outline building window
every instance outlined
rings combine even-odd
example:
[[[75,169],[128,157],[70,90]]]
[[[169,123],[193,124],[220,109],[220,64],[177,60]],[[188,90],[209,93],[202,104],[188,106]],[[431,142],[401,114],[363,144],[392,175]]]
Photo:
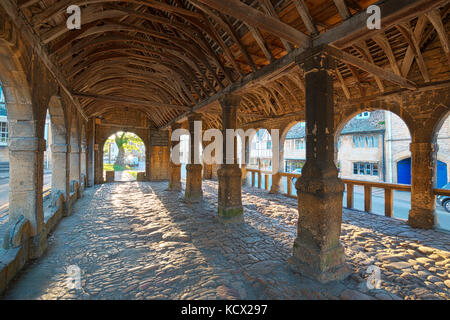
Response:
[[[359,119],[366,119],[370,117],[370,112],[364,112],[360,114],[358,114],[356,118]]]
[[[8,122],[0,122],[0,144],[3,145],[7,145],[8,143]]]
[[[353,136],[353,147],[356,148],[378,148],[379,144],[379,141],[378,136],[374,135],[370,135],[372,136]]]
[[[380,147],[379,146],[379,141],[378,136],[372,136],[373,143],[373,147],[376,148]]]
[[[299,140],[295,140],[295,149],[297,150],[301,149],[300,148],[301,141]]]
[[[269,151],[272,147],[272,141],[267,141],[267,148]]]
[[[353,144],[354,148],[359,148],[359,140],[357,136],[353,136]]]
[[[353,175],[358,175],[379,176],[379,168],[378,163],[367,163],[355,162],[357,163],[353,163]]]

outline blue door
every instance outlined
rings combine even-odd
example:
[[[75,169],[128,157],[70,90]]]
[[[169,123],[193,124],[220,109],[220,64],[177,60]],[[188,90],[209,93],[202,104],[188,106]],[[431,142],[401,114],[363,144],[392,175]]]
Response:
[[[440,188],[447,184],[448,180],[447,173],[447,164],[443,162],[439,161],[437,161],[437,188]]]
[[[411,184],[411,158],[407,158],[407,159],[402,160],[397,163],[397,171],[398,183],[401,184]]]

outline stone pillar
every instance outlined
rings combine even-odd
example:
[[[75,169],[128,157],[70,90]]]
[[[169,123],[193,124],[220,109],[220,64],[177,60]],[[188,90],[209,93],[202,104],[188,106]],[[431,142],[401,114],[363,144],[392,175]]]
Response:
[[[177,141],[170,141],[171,148],[171,152],[169,172],[169,190],[172,191],[180,191],[182,190],[181,179],[181,163],[178,154],[178,159],[173,159],[174,155],[172,151],[175,146],[181,142]],[[173,125],[172,126],[172,132],[173,132],[178,129],[180,129],[181,125],[177,123]],[[177,163],[175,163],[171,160],[176,160]]]
[[[103,170],[103,150],[97,143],[94,145],[95,159],[95,165],[94,167],[95,171],[95,184],[102,184],[104,183]]]
[[[342,212],[342,207],[344,184],[338,177],[338,171],[334,162],[334,114],[333,91],[333,70],[335,70],[335,60],[327,53],[327,47],[312,48],[300,56],[297,61],[305,71],[306,104],[306,148],[307,159],[300,178],[296,183],[299,216],[297,237],[293,246],[293,256],[289,261],[294,270],[323,283],[344,278],[349,274],[349,269],[345,262],[344,249],[339,240],[341,232]]]
[[[52,166],[53,164],[52,173],[52,184],[51,188],[52,192],[59,191],[64,195],[64,199],[67,201],[69,194],[68,190],[69,186],[69,181],[68,158],[69,146],[66,144],[57,144],[55,143],[51,145],[52,159]]]
[[[80,149],[78,144],[71,144],[70,151],[70,182],[75,180],[79,182],[80,180]]]
[[[419,142],[414,142],[410,144],[410,148],[412,156],[411,173],[411,208],[408,219],[408,223],[411,227],[416,228],[431,229],[438,223],[436,213],[435,215],[436,203],[436,197],[433,192],[434,184],[434,170],[436,162],[436,155],[435,144],[427,142],[423,143]]]
[[[10,228],[12,228],[25,218],[29,221],[31,226],[30,235],[33,239],[33,247],[29,257],[38,257],[45,251],[47,244],[47,239],[44,228],[43,197],[42,198],[43,180],[43,153],[45,149],[46,141],[43,139],[32,137],[11,137],[8,144],[10,165],[9,202],[9,211],[8,215]],[[17,121],[9,120],[10,133],[19,132],[21,127],[25,128],[28,121]],[[23,129],[24,132],[28,129]]]
[[[186,165],[186,178],[185,201],[193,203],[197,203],[202,201],[203,194],[202,189],[202,169],[203,167],[201,163],[199,146],[200,141],[196,141],[194,134],[194,121],[201,121],[201,114],[191,114],[188,118],[189,129],[190,135],[190,148],[189,153],[190,163]]]
[[[226,134],[226,129],[231,129],[235,130],[237,127],[237,111],[240,105],[241,97],[236,95],[227,95],[220,100],[222,108],[222,130],[224,139],[223,144],[223,163],[218,172],[219,187],[218,188],[218,211],[219,219],[224,222],[243,222],[242,189],[242,173],[237,160],[237,140],[235,136],[233,136],[234,142],[234,149],[232,153],[233,159],[233,163],[227,164],[227,141],[229,138]]]
[[[95,144],[95,118],[88,122],[87,139],[87,181],[89,187],[90,187],[94,186],[95,182],[95,152],[94,148]]]
[[[241,165],[242,179],[242,185],[248,185],[247,168],[248,163],[249,165],[250,157],[250,137],[246,136],[244,138],[245,141],[243,141],[244,145],[244,158]]]

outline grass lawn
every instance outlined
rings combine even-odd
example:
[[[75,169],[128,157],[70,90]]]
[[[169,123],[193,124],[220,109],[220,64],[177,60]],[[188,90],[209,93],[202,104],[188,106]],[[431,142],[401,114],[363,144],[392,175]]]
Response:
[[[133,171],[127,170],[127,173],[131,174],[136,180],[137,178],[137,171]]]
[[[127,171],[132,169],[127,165],[125,166],[121,166],[113,164],[104,164],[104,171]]]
[[[104,171],[125,171],[130,174],[136,179],[137,179],[137,170],[132,170],[127,164],[125,167],[116,165],[114,164],[104,164]]]

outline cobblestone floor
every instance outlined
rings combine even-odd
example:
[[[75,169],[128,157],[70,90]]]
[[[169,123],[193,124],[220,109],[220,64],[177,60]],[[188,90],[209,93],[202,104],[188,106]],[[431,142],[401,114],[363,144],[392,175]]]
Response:
[[[245,209],[245,225],[224,226],[216,220],[217,182],[205,181],[204,186],[205,201],[199,205],[189,205],[182,202],[183,194],[166,191],[167,183],[124,183],[108,184],[86,190],[84,198],[77,202],[73,215],[63,219],[49,240],[49,248],[44,257],[29,265],[6,293],[4,299],[450,299],[450,233],[438,231],[413,230],[403,222],[371,214],[344,210],[342,239],[353,274],[344,281],[323,285],[292,272],[287,263],[292,251],[292,244],[295,237],[297,216],[296,201],[280,195],[270,195],[265,191],[245,187],[243,194]],[[77,264],[82,270],[82,290],[68,290],[66,284],[66,267]],[[381,267],[381,289],[367,290],[367,269],[371,264]]]

